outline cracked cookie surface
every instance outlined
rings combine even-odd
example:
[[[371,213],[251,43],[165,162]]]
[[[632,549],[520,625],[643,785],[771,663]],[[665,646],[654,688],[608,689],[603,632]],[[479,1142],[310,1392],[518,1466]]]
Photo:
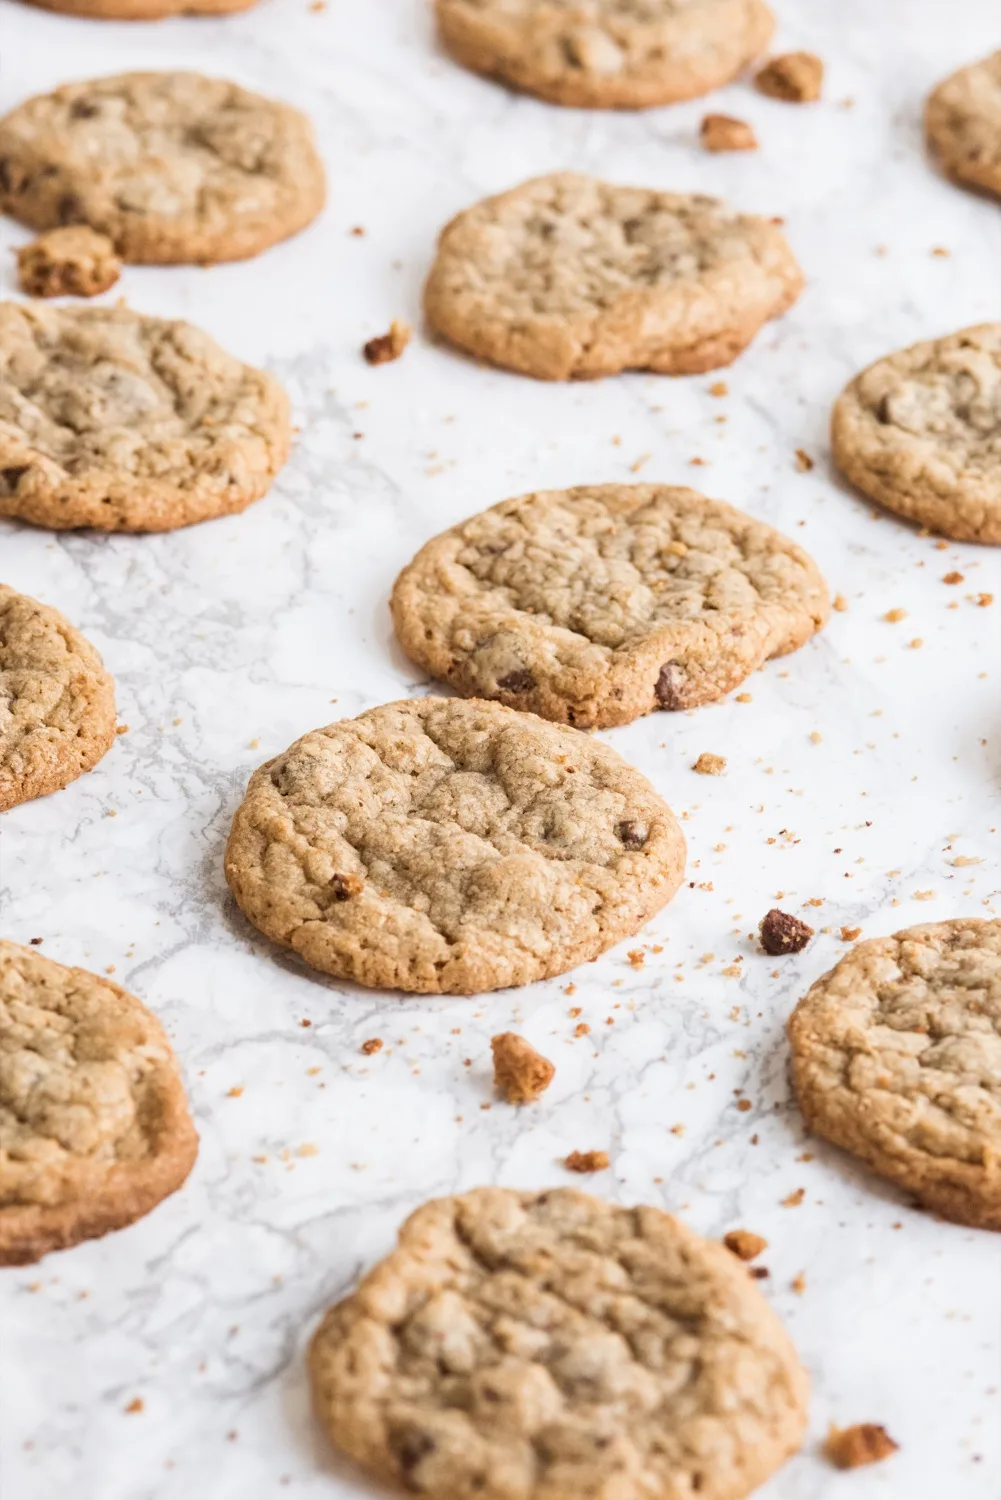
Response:
[[[1001,55],[1000,51],[955,73],[941,83],[930,96],[926,108],[925,123],[928,140],[946,172],[954,179],[1001,197]]]
[[[308,734],[255,773],[233,823],[226,853],[226,875],[237,902],[255,926],[324,972],[369,985],[425,993],[478,993],[554,975],[595,956],[640,927],[674,895],[684,873],[685,842],[672,813],[646,780],[610,748],[585,736],[489,702],[429,698],[392,703]]]
[[[27,1264],[48,1253],[127,1225],[148,1212],[183,1183],[196,1157],[197,1142],[176,1060],[159,1022],[137,999],[102,977],[60,964],[10,942],[0,941],[0,1264]]]
[[[795,301],[803,285],[802,274],[778,226],[764,218],[733,213],[713,198],[619,186],[567,172],[537,178],[461,212],[443,231],[425,293],[426,315],[435,331],[482,360],[542,379],[594,378],[636,368],[667,374],[697,373],[731,363],[767,321],[778,316]]]
[[[736,1257],[656,1208],[621,1209],[569,1188],[537,1193],[490,1188],[427,1203],[403,1224],[397,1248],[365,1277],[355,1292],[328,1312],[311,1346],[310,1370],[315,1410],[336,1444],[376,1477],[408,1492],[441,1500],[625,1500],[741,1500],[798,1448],[805,1422],[807,1381],[784,1329]]]
[[[914,1193],[925,1206],[959,1223],[1001,1230],[1001,920],[958,919],[906,929],[890,937],[862,942],[829,973],[817,981],[793,1013],[788,1026],[796,1091],[807,1127],[861,1158],[879,1173]]]
[[[973,326],[943,338],[920,343],[876,361],[850,383],[835,405],[832,421],[833,455],[839,467],[861,491],[897,513],[957,540],[1001,544],[1001,322]]]
[[[143,316],[121,307],[45,307],[0,303],[0,513],[54,528],[92,527],[112,531],[160,531],[240,511],[264,494],[288,453],[290,424],[287,396],[274,378],[229,356],[207,334],[187,323]]]
[[[23,102],[0,121],[0,208],[37,230],[83,223],[108,236],[123,260],[135,263],[217,262],[251,257],[304,228],[324,206],[324,175],[308,120],[299,111],[224,81],[192,72],[135,72],[71,83]]]
[[[115,736],[116,713],[113,681],[95,648],[57,611],[0,583],[0,811],[59,790],[93,767],[111,747]]]
[[[400,575],[392,593],[392,611],[397,636],[409,657],[465,694],[489,698],[579,727],[608,727],[659,709],[685,709],[720,698],[770,658],[798,648],[824,623],[828,609],[827,589],[812,559],[782,534],[736,509],[683,487],[611,484],[531,494],[503,502],[432,539]]]
[[[435,0],[439,29],[446,47],[459,62],[470,69],[557,104],[593,108],[641,108],[699,96],[730,81],[768,44],[775,20],[763,0],[542,0]]]

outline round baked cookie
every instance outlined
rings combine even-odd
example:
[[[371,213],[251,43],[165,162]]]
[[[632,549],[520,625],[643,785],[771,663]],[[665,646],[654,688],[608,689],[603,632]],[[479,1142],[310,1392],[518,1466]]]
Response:
[[[463,693],[492,699],[586,729],[623,724],[657,709],[687,709],[722,697],[770,658],[799,648],[825,621],[829,609],[826,586],[810,556],[770,526],[684,487],[609,484],[535,493],[500,503],[429,541],[398,577],[391,598],[396,635],[410,658]]]
[[[362,984],[423,993],[474,994],[551,976],[592,958],[639,928],[674,895],[684,874],[685,841],[669,808],[644,778],[607,745],[494,703],[430,698],[386,705],[308,734],[255,773],[233,823],[226,853],[226,876],[240,908],[265,935],[292,948],[315,969]]]
[[[939,533],[963,541],[1001,544],[1001,322],[971,327],[941,339],[925,341],[876,361],[851,382],[835,404],[832,422],[833,455],[839,467],[859,489],[888,508]]]
[[[103,977],[47,959],[31,949],[0,940],[0,1265],[31,1263],[47,1253],[125,1226],[144,1215],[183,1184],[196,1157],[197,1141],[176,1059],[158,1021],[138,1000]]]
[[[911,928],[886,938],[862,942],[812,987],[793,1013],[788,1027],[796,1092],[807,1127],[860,1157],[878,1173],[914,1193],[925,1206],[958,1223],[1001,1230],[1001,920],[958,919]]]
[[[786,310],[802,291],[803,277],[779,228],[769,219],[732,213],[713,198],[617,186],[566,171],[538,178],[462,212],[444,229],[425,292],[425,309],[432,328],[482,360],[542,379],[594,378],[636,368],[669,374],[697,373],[728,364],[747,346],[765,322]]]
[[[632,109],[665,104],[702,95],[730,81],[769,43],[775,20],[763,0],[541,0],[435,0],[439,29],[447,49],[464,66],[556,104],[583,107]]]
[[[949,175],[958,181],[1001,196],[1001,55],[1000,51],[953,74],[937,87],[928,100],[925,124],[929,143]]]
[[[233,13],[250,8],[257,0],[27,0],[33,5],[51,11],[68,15],[103,20],[154,20],[176,15],[212,15]]]
[[[0,583],[0,812],[62,788],[93,767],[111,747],[115,737],[116,715],[113,681],[95,648],[57,611]]]
[[[122,259],[135,263],[219,262],[250,258],[302,229],[316,217],[325,202],[324,174],[308,120],[299,111],[228,82],[192,72],[132,72],[68,84],[25,101],[0,121],[0,208],[36,230],[83,222],[110,238]]]
[[[290,440],[289,403],[273,376],[241,363],[191,324],[141,315],[123,307],[72,307],[0,302],[0,513],[55,529],[90,527],[108,531],[157,532],[240,511],[264,494],[287,456]]]
[[[787,1333],[738,1258],[655,1207],[621,1208],[567,1188],[530,1193],[490,1187],[427,1203],[402,1224],[396,1249],[364,1278],[357,1290],[327,1313],[312,1343],[309,1364],[315,1412],[337,1446],[379,1479],[406,1492],[446,1500],[612,1500],[740,1500],[773,1473],[799,1446],[805,1426],[808,1383]]]

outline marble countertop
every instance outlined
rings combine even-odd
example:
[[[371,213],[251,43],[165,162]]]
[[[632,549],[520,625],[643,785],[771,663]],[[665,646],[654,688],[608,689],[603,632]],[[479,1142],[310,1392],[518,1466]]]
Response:
[[[823,103],[797,111],[735,84],[710,105],[753,121],[763,147],[756,155],[709,157],[696,144],[704,101],[640,115],[561,112],[466,75],[437,52],[424,1],[268,0],[240,17],[144,25],[84,23],[1,0],[2,108],[71,78],[141,67],[198,67],[287,99],[312,115],[330,174],[330,207],[309,231],[248,265],[127,271],[119,289],[137,309],[191,319],[287,383],[302,432],[273,493],[243,515],[155,538],[55,534],[0,521],[0,575],[17,588],[57,605],[97,643],[116,679],[123,735],[100,766],[65,792],[6,814],[0,834],[0,913],[3,935],[116,978],[162,1016],[184,1064],[202,1145],[189,1185],[137,1226],[0,1279],[0,1490],[5,1500],[268,1500],[281,1494],[353,1500],[376,1492],[334,1459],[310,1418],[302,1353],[319,1313],[390,1245],[396,1224],[424,1198],[488,1182],[528,1187],[571,1181],[557,1162],[569,1149],[607,1148],[613,1165],[585,1186],[620,1201],[660,1203],[712,1236],[740,1224],[767,1237],[765,1291],[787,1323],[813,1379],[811,1432],[802,1454],[760,1492],[767,1500],[994,1499],[1001,1485],[999,1240],[933,1220],[836,1151],[806,1140],[788,1086],[782,1023],[805,987],[846,952],[842,925],[876,936],[922,920],[999,911],[1001,553],[927,539],[848,492],[831,470],[825,427],[832,399],[858,367],[893,348],[1000,314],[1001,218],[996,205],[947,184],[923,158],[921,101],[939,77],[999,44],[995,0],[780,3],[779,44],[817,50],[829,68]],[[386,596],[396,572],[424,539],[461,517],[524,489],[633,478],[696,484],[779,526],[812,552],[848,605],[810,645],[745,684],[752,698],[644,720],[607,736],[673,804],[690,842],[689,884],[638,940],[646,959],[634,968],[622,947],[564,978],[477,999],[405,1000],[324,980],[256,935],[236,912],[221,875],[224,837],[251,770],[309,728],[428,687],[392,640]],[[394,317],[419,322],[419,292],[439,226],[481,195],[566,165],[636,184],[716,193],[749,210],[780,214],[809,281],[805,296],[725,374],[729,395],[713,399],[708,378],[637,377],[554,388],[476,366],[419,335],[400,362],[370,370],[358,351]],[[545,1100],[520,1112],[490,1100],[489,1036],[514,1026],[557,1063]],[[889,1463],[841,1477],[818,1454],[828,1423],[884,1422],[902,1449]],[[749,936],[774,903],[809,917],[819,934],[804,954],[775,962]],[[689,767],[702,750],[726,755],[725,777],[699,778]],[[14,294],[11,248],[27,236],[4,222],[3,295]]]

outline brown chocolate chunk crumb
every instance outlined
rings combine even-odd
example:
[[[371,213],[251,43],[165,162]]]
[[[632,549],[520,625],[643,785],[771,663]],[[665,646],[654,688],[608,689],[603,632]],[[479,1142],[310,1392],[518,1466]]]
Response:
[[[832,1425],[829,1431],[824,1450],[827,1457],[839,1469],[849,1469],[863,1466],[884,1460],[898,1450],[899,1446],[889,1435],[882,1425],[871,1423],[861,1423],[842,1429]]]
[[[644,846],[648,838],[649,830],[646,824],[636,820],[626,820],[617,824],[617,836],[626,848],[640,848]]]
[[[361,893],[364,888],[364,880],[356,874],[334,874],[330,879],[329,884],[337,901],[345,901]]]
[[[378,1037],[367,1039],[361,1046],[361,1052],[366,1055],[372,1055],[382,1050],[384,1044],[382,1039]]]
[[[756,75],[755,84],[759,91],[773,98],[788,102],[798,103],[815,101],[820,98],[824,72],[824,66],[820,58],[809,52],[793,52],[777,56],[769,61]]]
[[[516,669],[497,679],[497,685],[501,690],[513,692],[525,692],[535,686],[535,680],[532,674],[526,669]]]
[[[567,1170],[583,1174],[606,1170],[610,1165],[610,1158],[607,1152],[600,1150],[594,1150],[583,1152],[574,1150],[564,1160],[564,1165]]]
[[[723,1242],[727,1249],[744,1261],[751,1261],[765,1250],[768,1242],[762,1237],[750,1231],[743,1229],[735,1229],[725,1234]]]
[[[722,114],[713,113],[705,116],[701,122],[700,139],[702,146],[707,150],[713,152],[723,152],[753,150],[759,146],[752,126],[741,119]]]
[[[121,265],[110,240],[87,226],[73,226],[50,230],[16,252],[20,287],[28,296],[44,298],[63,296],[93,297],[109,289],[119,278]]]
[[[495,1086],[506,1101],[512,1104],[525,1104],[538,1098],[548,1087],[556,1071],[553,1063],[532,1048],[524,1038],[513,1032],[504,1032],[491,1038]]]
[[[683,705],[682,693],[686,683],[686,673],[681,663],[674,661],[666,663],[661,667],[655,687],[655,695],[660,707],[669,710],[679,710]]]
[[[803,951],[814,934],[814,929],[804,922],[792,915],[773,907],[762,920],[759,928],[762,947],[767,954],[774,956]]]
[[[363,348],[364,359],[371,365],[379,365],[396,360],[401,356],[411,340],[412,328],[404,322],[393,320],[387,333],[373,338],[366,342]]]
[[[727,763],[725,757],[703,751],[698,757],[692,768],[697,774],[718,776],[724,773]]]

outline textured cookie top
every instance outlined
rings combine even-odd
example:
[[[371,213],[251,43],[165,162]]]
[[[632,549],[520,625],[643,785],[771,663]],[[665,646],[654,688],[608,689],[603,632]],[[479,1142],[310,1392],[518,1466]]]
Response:
[[[898,1169],[891,1173],[934,1203],[936,1185],[953,1179],[992,1206],[1001,1228],[1001,920],[956,920],[910,928],[887,938],[863,942],[814,985],[793,1014],[789,1026],[798,1091],[816,1127],[853,1149],[858,1136]]]
[[[31,1258],[47,1249],[128,1221],[180,1183],[194,1159],[196,1144],[175,1059],[158,1021],[133,997],[99,976],[61,965],[12,943],[0,941],[0,1262]]]
[[[1001,195],[1001,55],[1000,51],[955,73],[938,86],[929,99],[926,112],[926,128],[930,143],[937,151],[946,170],[959,180]]]
[[[460,63],[557,103],[580,106],[636,108],[693,97],[727,82],[767,44],[774,20],[763,0],[541,0],[435,0],[443,39]]]
[[[193,325],[144,316],[120,307],[41,307],[0,303],[0,512],[54,527],[92,526],[112,530],[160,530],[240,509],[263,494],[286,455],[289,441],[288,402],[272,376],[239,362]]]
[[[427,311],[435,327],[455,342],[494,362],[552,379],[597,375],[627,368],[651,368],[674,372],[709,368],[733,358],[762,324],[794,301],[802,285],[801,274],[779,229],[770,220],[731,212],[713,198],[617,186],[570,172],[537,178],[462,212],[444,231],[426,291]]]
[[[114,684],[95,648],[56,611],[0,583],[0,812],[24,801],[59,789],[93,766],[113,743],[115,728]]]
[[[137,72],[72,83],[26,101],[0,121],[0,206],[34,228],[47,229],[61,224],[86,223],[109,236],[124,259],[136,262],[217,261],[250,257],[305,226],[322,207],[325,181],[308,120],[296,110],[218,79],[191,72]]]
[[[955,536],[972,540],[1001,541],[1001,322],[970,327],[948,337],[920,343],[875,362],[851,382],[835,406],[833,436],[837,462],[859,486],[888,505]]]
[[[492,703],[426,699],[391,704],[313,732],[255,773],[233,825],[226,856],[226,876],[243,911],[268,935],[293,947],[314,967],[367,984],[421,991],[470,993],[527,982],[588,959],[639,926],[674,894],[683,873],[684,841],[671,812],[644,778],[604,744]]]
[[[336,1443],[370,1471],[408,1491],[446,1500],[667,1500],[698,1493],[705,1500],[740,1500],[797,1448],[804,1424],[807,1383],[785,1331],[737,1259],[657,1208],[620,1209],[570,1189],[531,1194],[484,1189],[424,1205],[401,1228],[398,1248],[367,1276],[353,1295],[329,1311],[313,1343],[310,1363],[315,1406]]]
[[[651,485],[605,485],[536,493],[500,503],[430,541],[397,579],[392,604],[397,632],[408,655],[465,692],[491,697],[581,726],[619,724],[656,708],[686,708],[721,696],[769,657],[795,648],[813,633],[827,616],[827,588],[810,558],[783,535],[744,513],[688,489]]]

